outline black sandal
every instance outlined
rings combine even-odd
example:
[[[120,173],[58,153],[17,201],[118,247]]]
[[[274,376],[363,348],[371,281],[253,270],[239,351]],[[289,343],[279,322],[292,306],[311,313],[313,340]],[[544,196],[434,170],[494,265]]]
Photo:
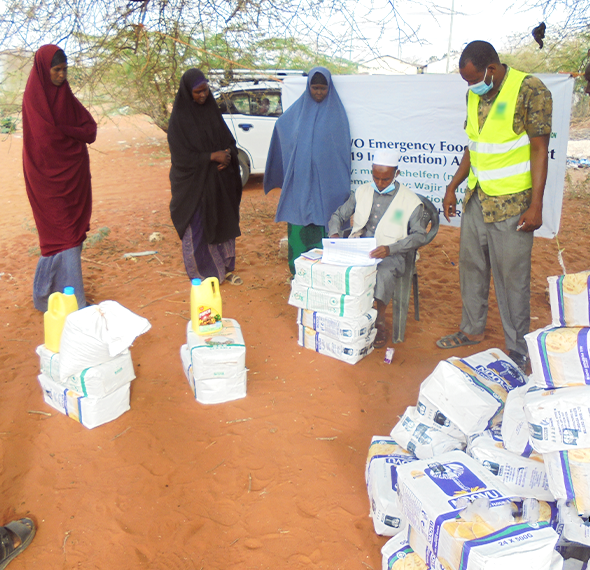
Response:
[[[456,333],[449,335],[443,337],[436,342],[436,344],[439,348],[444,349],[458,348],[463,346],[467,346],[479,344],[482,341],[471,340],[461,331],[456,332]]]
[[[4,570],[9,563],[29,545],[35,535],[36,531],[35,523],[30,518],[24,518],[19,520],[13,521],[0,528],[0,570]],[[15,547],[15,538],[20,539],[20,544]]]

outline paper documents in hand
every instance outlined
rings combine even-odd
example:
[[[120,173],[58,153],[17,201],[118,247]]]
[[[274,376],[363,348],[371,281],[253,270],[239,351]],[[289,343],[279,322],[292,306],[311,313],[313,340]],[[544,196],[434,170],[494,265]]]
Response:
[[[375,237],[369,238],[359,238],[347,239],[343,238],[335,239],[326,238],[322,239],[323,249],[322,263],[343,266],[370,266],[375,265],[381,261],[380,259],[369,258],[369,253],[377,247]]]

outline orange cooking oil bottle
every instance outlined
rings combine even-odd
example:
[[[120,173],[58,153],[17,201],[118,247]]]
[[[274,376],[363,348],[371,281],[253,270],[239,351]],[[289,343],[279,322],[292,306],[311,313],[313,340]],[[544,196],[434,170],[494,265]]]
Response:
[[[65,287],[63,293],[57,292],[50,295],[48,299],[48,309],[44,315],[44,335],[46,348],[56,353],[60,352],[60,345],[62,333],[67,315],[79,309],[75,295],[75,291],[73,287]]]
[[[201,335],[206,335],[222,330],[222,301],[219,288],[219,280],[215,277],[209,277],[202,281],[201,279],[192,279],[191,296],[191,324],[194,332]]]

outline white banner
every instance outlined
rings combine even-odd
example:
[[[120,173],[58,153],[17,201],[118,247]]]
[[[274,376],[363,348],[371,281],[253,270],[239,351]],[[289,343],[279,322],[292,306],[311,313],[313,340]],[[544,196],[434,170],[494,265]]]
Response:
[[[442,214],[442,203],[446,187],[459,165],[467,140],[464,128],[466,113],[466,84],[459,74],[429,75],[333,76],[334,82],[348,115],[351,133],[351,150],[352,154],[351,189],[372,180],[371,171],[374,152],[380,148],[397,149],[400,153],[399,180],[417,193],[428,197],[440,210],[442,223],[447,223]],[[561,214],[572,94],[574,80],[569,75],[536,74],[551,91],[553,99],[553,120],[549,151],[549,167],[543,207],[543,225],[534,235],[551,238],[558,233]],[[288,77],[284,80],[282,101],[284,110],[297,99],[305,89],[307,77]],[[450,225],[459,226],[466,181],[457,190],[457,216]]]

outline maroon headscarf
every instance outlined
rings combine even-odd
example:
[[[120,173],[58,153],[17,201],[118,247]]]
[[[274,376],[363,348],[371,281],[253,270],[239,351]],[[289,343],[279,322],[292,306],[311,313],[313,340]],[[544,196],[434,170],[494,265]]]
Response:
[[[50,256],[79,245],[85,240],[89,225],[92,207],[91,178],[87,144],[96,140],[97,125],[88,111],[73,94],[67,80],[59,88],[50,81],[50,69],[53,56],[60,48],[55,45],[44,45],[36,52],[33,65],[25,90],[23,100],[23,165],[26,188],[38,232],[42,256]]]

